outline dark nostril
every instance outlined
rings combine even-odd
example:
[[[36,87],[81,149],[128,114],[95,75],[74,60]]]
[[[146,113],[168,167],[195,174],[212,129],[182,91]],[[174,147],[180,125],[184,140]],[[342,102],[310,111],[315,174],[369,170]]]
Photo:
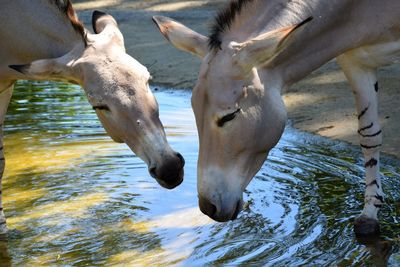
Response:
[[[205,214],[213,218],[215,214],[217,209],[216,206],[206,199],[200,196],[199,197],[199,206],[201,211]]]
[[[149,167],[149,172],[152,177],[155,178],[156,178],[157,174],[156,176],[156,167],[151,167],[150,169]]]
[[[180,153],[176,153],[176,156],[181,160],[182,166],[182,168],[185,164],[185,161],[183,157]]]
[[[235,220],[238,216],[239,212],[240,213],[242,206],[242,201],[239,200],[237,203],[235,211],[231,219],[231,220]]]

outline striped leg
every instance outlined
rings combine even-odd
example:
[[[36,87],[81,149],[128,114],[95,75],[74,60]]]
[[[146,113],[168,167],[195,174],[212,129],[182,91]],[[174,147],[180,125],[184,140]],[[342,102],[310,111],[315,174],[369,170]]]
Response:
[[[363,66],[358,63],[351,54],[349,55],[344,54],[337,59],[351,85],[355,97],[358,116],[358,122],[359,128],[358,133],[361,146],[365,161],[365,178],[366,186],[364,207],[360,217],[356,219],[354,227],[356,234],[361,235],[369,235],[379,233],[378,212],[384,202],[384,197],[381,184],[379,169],[379,159],[380,149],[382,145],[382,131],[379,123],[378,112],[378,84],[376,76],[376,69]]]
[[[3,149],[3,125],[5,116],[11,96],[12,95],[13,85],[8,87],[1,87],[1,83],[0,86],[0,139],[0,234],[4,234],[7,233],[6,219],[3,211],[2,196],[2,187],[1,183],[5,166],[5,161]]]

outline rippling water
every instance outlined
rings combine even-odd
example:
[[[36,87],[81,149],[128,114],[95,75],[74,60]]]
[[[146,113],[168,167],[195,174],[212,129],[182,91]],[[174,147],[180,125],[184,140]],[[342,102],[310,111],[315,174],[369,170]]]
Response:
[[[200,213],[197,207],[196,179],[197,137],[191,108],[189,92],[161,90],[155,92],[160,105],[160,115],[173,148],[183,154],[186,160],[184,184],[171,191],[161,188],[149,175],[145,164],[124,145],[113,143],[105,134],[79,87],[57,83],[20,82],[16,87],[7,118],[5,147],[7,163],[3,191],[8,225],[12,230],[8,241],[0,241],[0,266],[100,266],[165,266],[169,265],[188,266],[241,266],[293,266],[300,265],[323,266],[349,266],[400,265],[400,164],[398,159],[385,158],[382,165],[383,181],[388,203],[381,212],[383,239],[360,243],[355,239],[352,229],[352,221],[361,209],[364,189],[362,159],[359,150],[343,143],[330,141],[288,128],[277,148],[272,151],[268,160],[245,192],[246,208],[235,222],[216,223]]]

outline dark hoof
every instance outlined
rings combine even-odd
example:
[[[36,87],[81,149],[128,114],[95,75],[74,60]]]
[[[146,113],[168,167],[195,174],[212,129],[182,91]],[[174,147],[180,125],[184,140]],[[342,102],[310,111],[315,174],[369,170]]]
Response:
[[[377,220],[369,218],[365,216],[361,216],[357,218],[356,219],[354,223],[354,230],[356,235],[359,236],[369,236],[378,235],[380,234],[380,230],[379,223]]]

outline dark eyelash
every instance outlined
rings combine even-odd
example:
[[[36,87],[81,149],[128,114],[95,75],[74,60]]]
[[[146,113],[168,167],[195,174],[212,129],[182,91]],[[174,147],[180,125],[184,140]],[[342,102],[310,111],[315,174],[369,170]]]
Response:
[[[226,115],[220,119],[219,119],[217,123],[218,127],[222,127],[226,122],[233,120],[236,116],[241,110],[240,108],[238,109],[234,112]]]
[[[109,107],[106,105],[100,105],[96,106],[93,106],[93,109],[96,110],[105,110],[110,111]]]

